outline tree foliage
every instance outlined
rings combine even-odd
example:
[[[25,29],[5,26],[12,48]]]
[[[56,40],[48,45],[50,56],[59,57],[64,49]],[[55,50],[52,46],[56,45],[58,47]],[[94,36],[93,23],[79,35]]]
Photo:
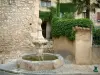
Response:
[[[90,4],[90,0],[72,0],[72,3],[76,4],[77,10],[78,10],[78,14],[82,13],[85,9],[86,13],[86,18],[90,18],[90,11],[94,12],[94,14],[96,10],[95,9],[95,8],[99,8],[100,2],[99,4],[99,0],[96,0],[97,3],[94,3]]]

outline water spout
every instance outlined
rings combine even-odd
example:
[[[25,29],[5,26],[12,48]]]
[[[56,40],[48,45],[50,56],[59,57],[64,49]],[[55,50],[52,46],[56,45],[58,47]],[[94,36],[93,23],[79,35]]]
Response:
[[[37,56],[40,58],[38,59],[43,61],[44,60],[43,51],[43,44],[40,48],[39,50],[38,48],[38,51]]]

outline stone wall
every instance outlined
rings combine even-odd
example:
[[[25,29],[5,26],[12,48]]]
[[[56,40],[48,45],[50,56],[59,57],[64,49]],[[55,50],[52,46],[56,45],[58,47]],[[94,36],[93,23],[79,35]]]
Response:
[[[91,36],[91,30],[89,28],[75,27],[76,34],[75,37],[75,56],[76,64],[92,64],[92,51],[91,48],[92,50]]]
[[[53,38],[53,48],[55,52],[60,54],[65,58],[66,58],[70,55],[74,56],[75,54],[74,46],[74,42],[70,41],[65,37],[62,36],[58,38]]]
[[[75,37],[76,37],[75,41],[70,41],[65,37],[53,38],[53,48],[55,52],[60,54],[65,58],[70,59],[71,57],[72,60],[70,61],[74,61],[73,60],[73,56],[76,56],[74,57],[76,62],[74,63],[79,64],[92,64],[92,49],[91,36],[91,32],[89,28],[85,28],[77,27],[74,29],[76,30],[76,34]]]
[[[3,55],[0,54],[1,59],[2,58],[6,58],[10,56],[12,57],[10,58],[13,58],[19,56],[24,52],[30,51],[34,50],[34,46],[32,42],[33,41],[37,38],[38,21],[39,17],[39,0],[0,0],[0,53],[3,53],[1,54]],[[22,50],[22,53],[21,52]]]
[[[46,29],[46,39],[50,39],[50,38],[51,34],[50,36],[51,30],[51,26],[49,22],[47,22]]]
[[[100,46],[96,45],[93,45],[92,50],[92,60],[93,64],[100,64]]]

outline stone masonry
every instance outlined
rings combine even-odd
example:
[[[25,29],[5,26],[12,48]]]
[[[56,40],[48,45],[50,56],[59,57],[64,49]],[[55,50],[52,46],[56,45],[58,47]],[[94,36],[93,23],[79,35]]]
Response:
[[[91,47],[92,49],[91,38],[91,30],[88,28],[84,28],[76,26],[75,29],[76,33],[75,38],[76,36],[75,41],[75,56],[76,64],[81,64],[79,65],[83,64],[81,65],[87,65],[92,64],[92,51]]]
[[[22,53],[23,55],[23,52],[27,51],[31,51],[33,50],[34,52],[34,44],[32,43],[37,37],[38,22],[39,18],[39,0],[0,0],[0,62],[3,59],[7,59],[7,57],[10,58],[8,57],[14,58],[15,56],[15,58],[21,55]]]

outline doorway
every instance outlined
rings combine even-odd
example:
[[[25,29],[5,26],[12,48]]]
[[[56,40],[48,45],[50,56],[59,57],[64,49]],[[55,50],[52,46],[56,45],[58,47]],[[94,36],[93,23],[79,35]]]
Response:
[[[46,37],[46,29],[47,21],[43,21],[41,25],[42,30],[42,34],[45,39]]]

